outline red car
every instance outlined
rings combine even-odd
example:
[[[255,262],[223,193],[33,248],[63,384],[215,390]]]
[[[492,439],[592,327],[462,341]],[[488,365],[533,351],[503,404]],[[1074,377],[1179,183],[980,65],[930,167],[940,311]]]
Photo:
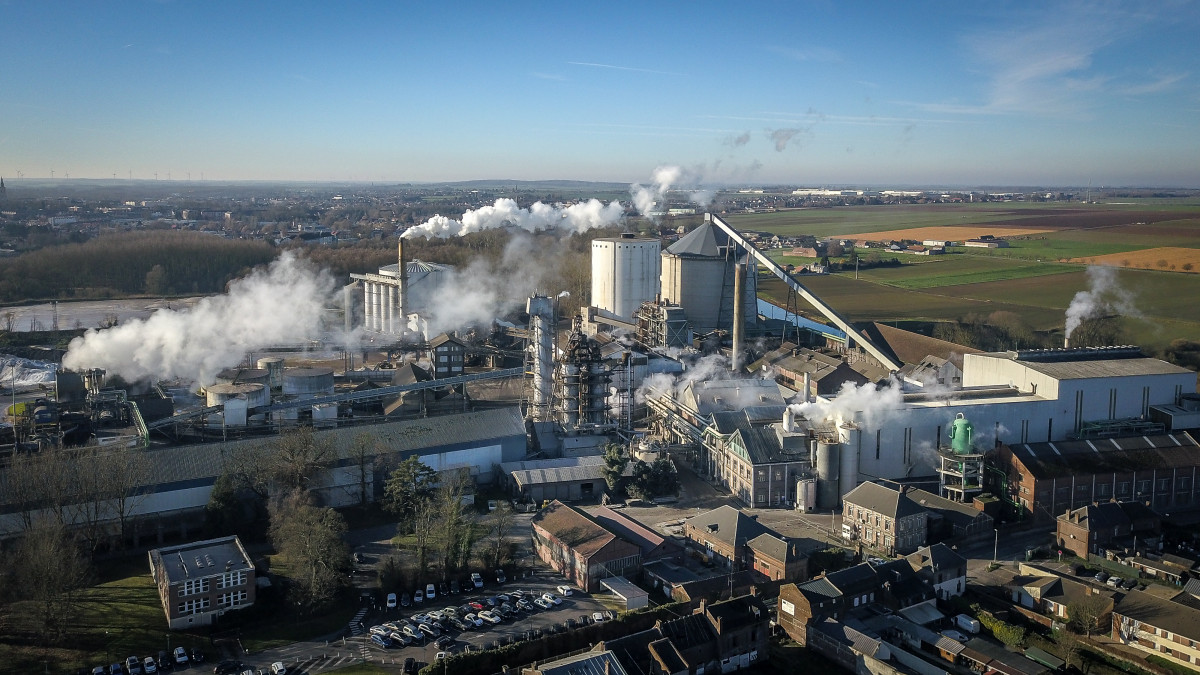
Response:
[[[470,607],[475,610],[478,611],[484,610],[486,608],[481,603],[472,601],[469,604]]]

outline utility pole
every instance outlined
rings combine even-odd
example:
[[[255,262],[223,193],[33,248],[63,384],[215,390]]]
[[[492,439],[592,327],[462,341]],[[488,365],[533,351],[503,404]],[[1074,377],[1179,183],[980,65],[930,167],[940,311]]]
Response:
[[[995,533],[994,542],[994,550],[993,563],[996,563],[998,558],[998,528],[994,528],[994,535]]]

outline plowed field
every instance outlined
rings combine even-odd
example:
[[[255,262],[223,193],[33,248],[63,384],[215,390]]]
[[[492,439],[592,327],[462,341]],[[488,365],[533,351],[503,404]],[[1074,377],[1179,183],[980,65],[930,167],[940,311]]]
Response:
[[[979,225],[918,227],[906,229],[881,231],[838,236],[856,240],[880,241],[897,240],[913,240],[917,241],[936,240],[961,241],[989,234],[999,237],[1037,234],[1052,231],[1048,229],[1038,229],[1023,227],[1008,227],[983,224]]]
[[[1159,247],[1119,253],[1070,259],[1070,262],[1109,265],[1129,268],[1200,273],[1200,248]]]

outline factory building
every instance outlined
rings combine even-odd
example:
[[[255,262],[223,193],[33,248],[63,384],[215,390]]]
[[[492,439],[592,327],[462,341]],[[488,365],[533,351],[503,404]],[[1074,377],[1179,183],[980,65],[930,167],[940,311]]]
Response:
[[[420,317],[431,310],[439,292],[448,281],[455,269],[450,266],[414,260],[405,260],[401,238],[397,263],[380,267],[377,273],[351,274],[352,283],[343,288],[347,331],[353,329],[353,317],[360,315],[364,318],[362,325],[368,331],[392,335],[398,335],[422,329],[423,324]],[[361,314],[356,310],[359,306],[356,296],[361,297]]]
[[[714,225],[712,221],[706,220],[701,226],[684,236],[662,252],[660,291],[663,300],[682,308],[694,333],[700,334],[723,328],[727,330],[733,325],[734,307],[734,288],[736,264],[750,262],[743,289],[743,319],[749,327],[757,324],[757,268],[750,256],[739,248],[724,231]]]
[[[364,488],[369,502],[381,497],[383,483],[390,468],[414,454],[437,472],[466,468],[477,482],[486,483],[494,480],[497,465],[525,458],[527,446],[524,421],[519,408],[513,407],[377,424],[370,428],[376,444],[361,468],[353,448],[363,428],[353,427],[314,431],[316,438],[332,443],[337,459],[319,471],[310,485],[317,498],[327,506],[357,505]],[[144,450],[150,465],[148,474],[153,482],[140,486],[129,510],[140,536],[152,538],[168,531],[186,531],[189,523],[200,523],[214,483],[238,453],[256,447],[271,448],[274,438],[256,438],[239,441],[168,447]],[[4,498],[15,493],[4,484],[5,475],[0,475],[0,540],[18,535],[24,531],[21,507]]]
[[[601,315],[632,324],[635,314],[643,302],[652,301],[656,298],[659,288],[661,242],[656,238],[638,238],[630,232],[620,237],[596,239],[592,241],[592,303]]]

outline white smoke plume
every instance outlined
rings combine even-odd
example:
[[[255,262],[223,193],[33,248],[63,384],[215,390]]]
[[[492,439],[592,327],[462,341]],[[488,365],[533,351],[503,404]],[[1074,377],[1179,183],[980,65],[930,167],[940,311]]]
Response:
[[[465,212],[459,221],[442,215],[436,215],[420,225],[412,227],[403,233],[403,237],[449,238],[486,230],[510,226],[530,232],[549,230],[562,230],[568,233],[578,233],[619,223],[624,214],[624,207],[616,200],[607,204],[595,199],[568,205],[559,203],[552,205],[536,202],[528,208],[519,207],[515,200],[508,198],[499,198],[494,204]]]
[[[699,359],[688,365],[679,374],[655,373],[647,376],[635,392],[635,401],[642,404],[649,398],[656,398],[664,395],[679,396],[691,382],[734,379],[728,357],[720,354],[713,354]],[[757,392],[750,388],[746,388],[744,399],[731,401],[730,404],[736,409],[758,404]],[[739,379],[762,379],[764,378],[737,378]]]
[[[1127,316],[1142,316],[1136,306],[1132,292],[1119,285],[1116,268],[1109,266],[1089,266],[1087,270],[1089,288],[1076,293],[1066,311],[1065,333],[1067,338],[1086,320],[1099,317],[1109,313],[1117,313]]]
[[[799,415],[816,422],[832,422],[838,425],[859,420],[868,428],[879,428],[884,424],[902,416],[904,412],[903,392],[900,382],[892,377],[885,386],[877,387],[870,383],[858,386],[851,382],[844,383],[835,397],[829,400],[820,400],[792,405],[791,409]]]
[[[324,308],[333,291],[334,281],[325,271],[319,271],[290,253],[285,253],[269,265],[230,283],[227,293],[202,299],[189,309],[177,310],[162,309],[145,319],[133,320],[105,330],[92,330],[72,340],[63,359],[64,367],[73,369],[102,368],[131,382],[147,379],[181,379],[208,384],[219,370],[239,364],[247,353],[273,345],[308,339],[319,334]]]
[[[630,186],[630,193],[636,210],[644,216],[648,216],[664,199],[671,190],[689,191],[689,201],[702,207],[710,204],[715,194],[713,189],[701,187],[704,173],[702,169],[691,170],[675,165],[661,165],[652,172],[650,185],[646,186],[636,183]]]

